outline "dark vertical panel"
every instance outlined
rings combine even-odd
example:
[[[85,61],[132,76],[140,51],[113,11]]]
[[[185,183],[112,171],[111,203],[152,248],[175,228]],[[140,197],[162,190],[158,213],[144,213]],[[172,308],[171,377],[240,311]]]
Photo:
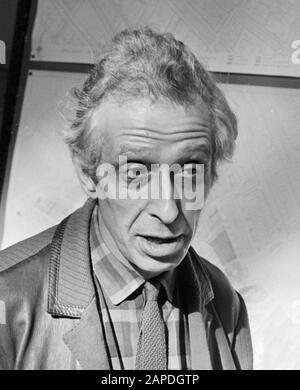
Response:
[[[5,204],[6,192],[4,190],[7,185],[13,150],[17,132],[26,82],[28,68],[28,64],[30,52],[30,43],[31,33],[33,26],[37,3],[37,0],[19,0],[18,3],[10,62],[3,108],[3,115],[2,124],[0,132],[0,220],[0,238],[1,238],[3,226],[3,204]]]
[[[0,0],[0,40],[4,41],[6,46],[6,64],[9,65],[10,56],[11,52],[13,38],[15,22],[18,0]],[[3,68],[7,68],[4,65]],[[0,65],[0,70],[2,67]]]
[[[9,64],[13,38],[15,22],[18,0],[0,0],[0,40],[4,42],[6,47],[6,64],[0,64],[0,132],[1,130],[1,126],[3,113],[4,97],[5,92],[8,73],[8,68]]]

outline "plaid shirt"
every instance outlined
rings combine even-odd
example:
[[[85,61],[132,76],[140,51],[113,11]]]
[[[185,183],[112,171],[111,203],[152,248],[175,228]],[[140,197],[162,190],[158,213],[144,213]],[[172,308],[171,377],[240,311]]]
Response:
[[[121,261],[109,250],[100,233],[98,217],[98,208],[96,205],[92,215],[90,231],[90,243],[92,263],[99,297],[106,344],[112,369],[135,369],[135,363],[137,346],[141,325],[141,319],[144,302],[143,286],[145,281],[137,272],[130,263]],[[183,302],[178,293],[176,273],[176,269],[162,275],[159,279],[162,286],[159,303],[162,308],[162,313],[167,330],[168,370],[190,369],[190,350],[187,318],[184,313]]]

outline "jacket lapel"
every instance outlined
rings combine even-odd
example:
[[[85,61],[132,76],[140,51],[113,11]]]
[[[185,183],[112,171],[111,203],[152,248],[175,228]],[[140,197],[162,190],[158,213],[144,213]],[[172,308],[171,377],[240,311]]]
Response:
[[[55,316],[64,316],[72,318],[80,318],[82,313],[91,301],[95,294],[90,261],[89,236],[89,228],[91,215],[95,204],[94,200],[88,199],[84,205],[62,221],[57,228],[51,243],[51,248],[49,268],[48,312]]]
[[[98,310],[95,297],[82,315],[78,324],[64,336],[64,341],[72,353],[83,369],[90,370],[106,370],[110,369],[110,366],[103,335],[102,325],[100,321]]]
[[[218,351],[219,356],[223,370],[236,370],[236,367],[231,350],[231,344],[226,334],[223,326],[221,322],[218,314],[212,301],[210,304],[211,308],[210,310],[212,313],[211,317],[214,322],[214,335],[216,340]]]
[[[81,208],[77,210],[68,217],[58,226],[52,239],[49,270],[48,312],[55,317],[59,317],[76,318],[80,320],[76,323],[72,330],[64,335],[64,341],[72,353],[83,369],[109,369],[109,362],[103,334],[103,330],[95,295],[95,290],[92,272],[90,263],[89,234],[90,219],[95,204],[95,200],[89,199]]]
[[[191,364],[193,370],[209,370],[213,369],[212,360],[214,359],[213,352],[209,347],[208,340],[211,336],[215,338],[222,370],[232,370],[236,369],[231,352],[230,344],[225,334],[223,327],[215,310],[213,302],[214,296],[213,290],[208,276],[200,261],[193,261],[193,250],[191,250],[186,259],[182,264],[180,272],[182,284],[184,291],[183,291],[188,318],[188,322],[191,350]],[[214,331],[214,335],[210,334]]]
[[[216,320],[212,318],[208,322],[208,318],[204,319],[202,312],[192,312],[188,317],[191,349],[191,354],[192,370],[213,370],[211,359],[212,353],[209,349],[207,341],[207,332],[205,328],[205,323],[208,324],[208,329],[210,329],[212,322]],[[222,326],[218,324],[215,330],[215,337],[217,345],[219,358],[221,362],[221,369],[224,370],[237,370],[236,369],[230,347],[230,343],[228,341]]]

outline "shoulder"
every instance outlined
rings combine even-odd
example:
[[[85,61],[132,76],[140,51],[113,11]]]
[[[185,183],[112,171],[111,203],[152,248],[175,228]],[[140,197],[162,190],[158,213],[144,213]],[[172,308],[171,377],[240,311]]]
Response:
[[[38,252],[31,256],[0,272],[0,300],[5,302],[7,304],[28,303],[28,299],[32,300],[39,299],[40,292],[47,287],[47,273],[49,261],[50,245],[43,248]]]
[[[17,243],[1,251],[0,252],[0,275],[5,271],[16,265],[37,254],[51,243],[54,233],[56,229],[57,225],[56,225],[36,235],[24,240]]]
[[[47,272],[49,261],[51,242],[56,227],[54,226],[32,237],[18,243],[0,252],[0,300],[11,303],[18,301],[21,296],[26,297],[32,297],[36,296],[40,290],[45,288],[47,284]]]
[[[22,350],[21,339],[24,341],[32,329],[34,319],[38,318],[44,312],[40,309],[47,304],[47,297],[48,275],[51,241],[53,235],[54,227],[35,236],[14,245],[0,252],[0,262],[1,266],[0,279],[0,324],[5,324],[5,326],[0,326],[0,356],[0,367],[8,368],[13,367],[16,358],[14,353]]]

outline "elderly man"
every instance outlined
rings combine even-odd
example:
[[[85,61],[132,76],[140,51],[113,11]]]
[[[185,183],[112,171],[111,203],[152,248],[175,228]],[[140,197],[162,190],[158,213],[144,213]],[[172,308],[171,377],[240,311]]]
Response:
[[[86,203],[56,226],[1,252],[1,261],[12,265],[0,273],[0,298],[6,308],[6,323],[0,326],[0,366],[4,369],[144,369],[148,370],[185,369],[252,369],[252,348],[246,308],[242,298],[232,287],[221,271],[197,254],[190,245],[196,230],[203,202],[216,179],[218,162],[231,157],[237,132],[235,117],[218,87],[190,50],[170,34],[159,34],[147,28],[125,30],[115,36],[111,44],[95,66],[81,89],[75,88],[72,93],[76,100],[75,117],[64,134],[80,181],[89,198]],[[183,192],[177,185],[183,182]]]

